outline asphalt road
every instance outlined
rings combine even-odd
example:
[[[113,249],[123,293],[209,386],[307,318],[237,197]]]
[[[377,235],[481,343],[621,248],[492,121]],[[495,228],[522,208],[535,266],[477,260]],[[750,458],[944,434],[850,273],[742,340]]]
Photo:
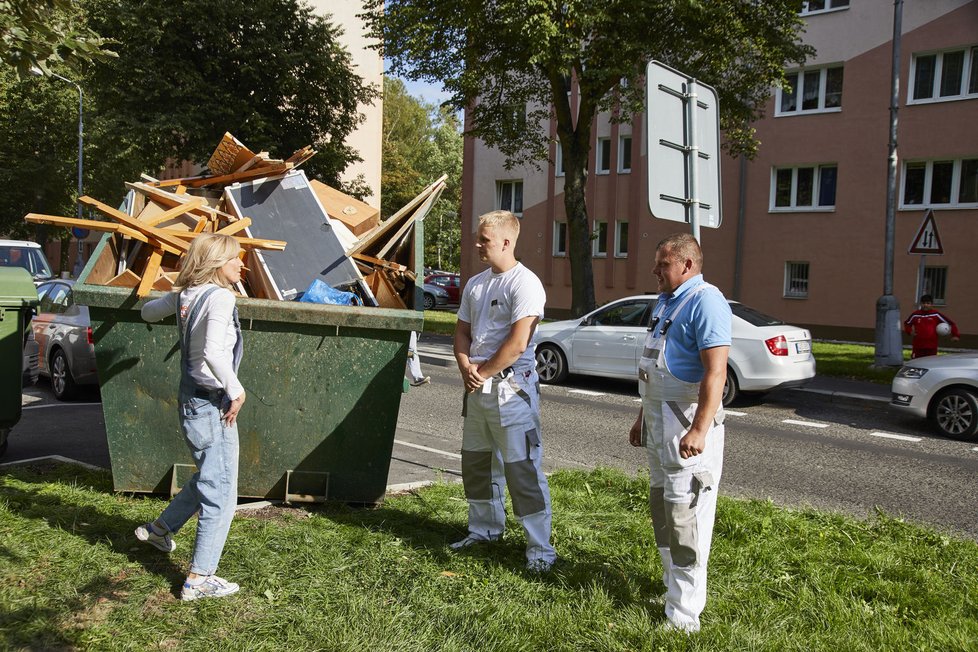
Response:
[[[726,495],[761,499],[796,508],[813,507],[867,517],[880,508],[888,514],[938,526],[978,540],[978,508],[973,493],[978,484],[978,444],[945,439],[931,432],[927,423],[891,412],[885,404],[868,402],[837,403],[817,394],[788,390],[741,403],[728,412],[725,463],[721,489]],[[542,413],[546,469],[610,466],[631,473],[645,472],[645,452],[627,445],[627,432],[639,408],[634,383],[573,377],[565,386],[543,386]],[[431,384],[411,389],[402,399],[388,484],[401,487],[435,479],[457,480],[460,476],[461,412],[462,385],[449,355],[423,350],[423,370],[432,377]],[[110,463],[97,391],[73,403],[58,403],[44,380],[26,392],[22,421],[11,432],[9,450],[2,463],[54,454],[103,467]]]

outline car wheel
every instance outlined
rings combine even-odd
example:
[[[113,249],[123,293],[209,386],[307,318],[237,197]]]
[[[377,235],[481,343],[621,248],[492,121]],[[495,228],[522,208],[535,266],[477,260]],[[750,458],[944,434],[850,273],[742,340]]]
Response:
[[[738,396],[739,392],[739,386],[737,380],[736,375],[729,366],[727,369],[725,385],[724,385],[722,397],[722,405],[726,407],[730,406]]]
[[[424,298],[423,305],[425,310],[433,310],[436,305],[436,301],[434,296],[428,293],[424,293]]]
[[[566,358],[558,347],[551,345],[542,345],[537,347],[535,356],[537,365],[537,371],[541,381],[545,383],[552,384],[560,383],[564,381],[568,374]]]
[[[972,392],[963,388],[951,388],[940,394],[934,403],[933,417],[936,424],[941,433],[952,438],[971,440],[978,434],[978,397]]]
[[[50,364],[50,373],[52,390],[58,400],[65,401],[70,399],[75,395],[77,387],[71,373],[66,356],[62,349],[56,349],[52,356]]]

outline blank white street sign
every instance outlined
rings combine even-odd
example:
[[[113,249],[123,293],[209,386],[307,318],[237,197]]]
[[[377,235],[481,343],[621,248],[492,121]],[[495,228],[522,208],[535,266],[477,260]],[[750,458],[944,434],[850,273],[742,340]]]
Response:
[[[717,229],[721,222],[720,153],[720,133],[717,95],[715,89],[656,61],[651,61],[647,68],[647,116],[649,209],[655,218],[691,223],[691,200],[698,200],[699,208],[698,225]],[[689,161],[693,151],[698,151],[696,177],[694,186]],[[690,90],[696,93],[696,116],[689,116]],[[689,124],[695,122],[695,133]]]

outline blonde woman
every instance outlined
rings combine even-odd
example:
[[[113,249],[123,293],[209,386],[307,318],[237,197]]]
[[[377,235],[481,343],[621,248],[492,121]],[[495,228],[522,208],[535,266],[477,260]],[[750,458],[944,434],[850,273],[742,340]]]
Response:
[[[239,444],[236,418],[245,398],[244,390],[236,375],[242,352],[242,337],[231,286],[241,280],[242,266],[239,243],[230,236],[204,233],[193,240],[171,293],[146,303],[140,313],[144,320],[154,323],[176,313],[181,352],[181,377],[179,389],[179,418],[185,438],[198,470],[155,521],[138,527],[135,532],[138,539],[168,553],[177,547],[172,537],[194,514],[199,512],[197,534],[189,573],[181,591],[181,600],[228,596],[238,591],[238,585],[215,575],[236,506]]]

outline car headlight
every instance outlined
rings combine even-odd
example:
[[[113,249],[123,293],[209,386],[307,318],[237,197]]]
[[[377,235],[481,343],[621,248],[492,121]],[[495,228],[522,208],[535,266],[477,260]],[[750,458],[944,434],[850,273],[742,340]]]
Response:
[[[915,379],[920,379],[929,371],[927,369],[905,366],[898,371],[899,372],[895,375],[900,378]]]

